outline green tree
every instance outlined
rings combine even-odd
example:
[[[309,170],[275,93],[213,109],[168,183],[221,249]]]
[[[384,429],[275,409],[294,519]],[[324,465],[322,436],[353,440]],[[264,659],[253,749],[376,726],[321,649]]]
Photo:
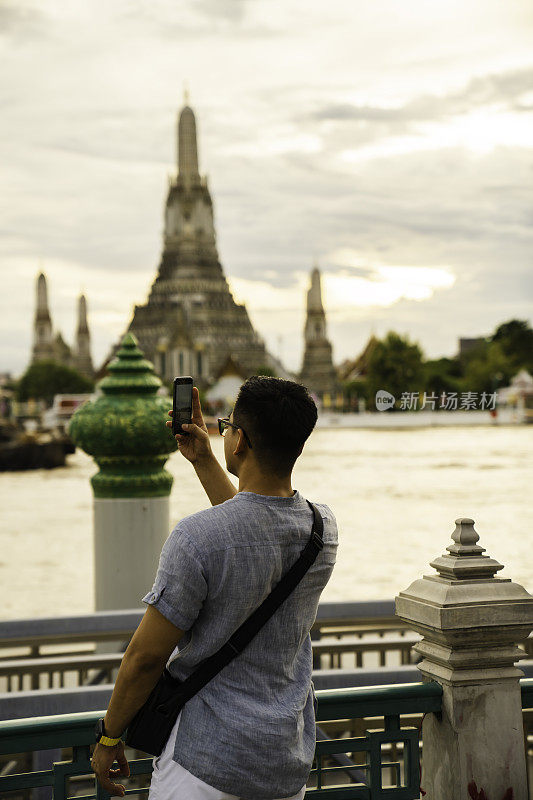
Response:
[[[513,319],[498,326],[494,334],[490,338],[492,342],[499,342],[503,353],[508,360],[514,375],[521,368],[526,368],[529,372],[533,371],[533,330],[526,320]]]
[[[464,373],[461,383],[461,391],[486,392],[494,392],[499,386],[507,384],[516,370],[512,366],[499,341],[487,342],[485,348],[476,348],[467,354],[468,358],[464,362]]]
[[[403,337],[393,331],[389,331],[384,339],[378,341],[369,359],[367,378],[368,398],[372,408],[375,408],[375,394],[380,389],[386,390],[395,396],[396,400],[395,409],[399,408],[400,399],[403,392],[419,392],[423,390],[424,376],[422,359],[423,355],[419,345],[410,341],[407,337]]]
[[[77,371],[53,361],[40,361],[30,365],[17,384],[17,400],[25,401],[31,398],[36,400],[41,399],[45,400],[48,405],[52,403],[54,395],[66,393],[90,393],[94,387],[94,383]]]
[[[423,365],[423,374],[424,391],[428,393],[433,393],[440,397],[444,391],[446,393],[460,391],[462,383],[462,371],[460,362],[455,358],[441,357],[443,358],[425,361]],[[435,407],[438,408],[438,401]]]
[[[368,405],[368,390],[366,378],[360,377],[352,380],[344,382],[342,385],[342,390],[348,410],[357,410],[359,400],[364,399]]]

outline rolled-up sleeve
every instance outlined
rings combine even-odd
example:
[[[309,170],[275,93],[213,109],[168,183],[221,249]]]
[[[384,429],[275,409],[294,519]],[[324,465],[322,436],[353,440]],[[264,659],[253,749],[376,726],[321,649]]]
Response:
[[[176,527],[165,542],[160,557],[157,573],[152,590],[143,597],[142,601],[157,608],[162,615],[180,629],[186,631],[191,628],[199,614],[207,594],[208,585],[206,573],[200,556],[185,533]]]

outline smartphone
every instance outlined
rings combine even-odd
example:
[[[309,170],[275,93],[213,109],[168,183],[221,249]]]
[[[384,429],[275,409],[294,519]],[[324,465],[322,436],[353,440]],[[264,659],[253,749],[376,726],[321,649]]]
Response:
[[[192,397],[193,379],[189,376],[183,377],[176,377],[173,382],[173,398],[172,431],[173,435],[185,433],[182,428],[182,424],[187,424],[191,423],[192,417]]]

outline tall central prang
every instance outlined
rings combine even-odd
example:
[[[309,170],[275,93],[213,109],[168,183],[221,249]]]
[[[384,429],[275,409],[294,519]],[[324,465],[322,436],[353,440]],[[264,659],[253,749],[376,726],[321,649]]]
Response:
[[[254,374],[262,366],[269,364],[271,360],[263,341],[254,330],[245,307],[234,302],[217,251],[212,201],[206,179],[199,174],[196,122],[192,109],[186,104],[178,118],[178,170],[176,178],[171,180],[165,210],[164,239],[161,262],[146,305],[136,306],[129,330],[136,335],[140,347],[153,362],[158,373],[166,380],[181,374],[191,374],[201,387],[213,381],[230,356],[244,374]]]

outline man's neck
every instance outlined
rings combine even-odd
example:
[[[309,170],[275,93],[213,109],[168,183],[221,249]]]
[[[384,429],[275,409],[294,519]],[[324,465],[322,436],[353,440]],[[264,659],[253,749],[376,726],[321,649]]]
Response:
[[[281,478],[273,475],[260,473],[254,470],[249,472],[246,470],[239,475],[239,492],[250,492],[267,496],[292,497],[295,493],[291,485],[291,475]]]

